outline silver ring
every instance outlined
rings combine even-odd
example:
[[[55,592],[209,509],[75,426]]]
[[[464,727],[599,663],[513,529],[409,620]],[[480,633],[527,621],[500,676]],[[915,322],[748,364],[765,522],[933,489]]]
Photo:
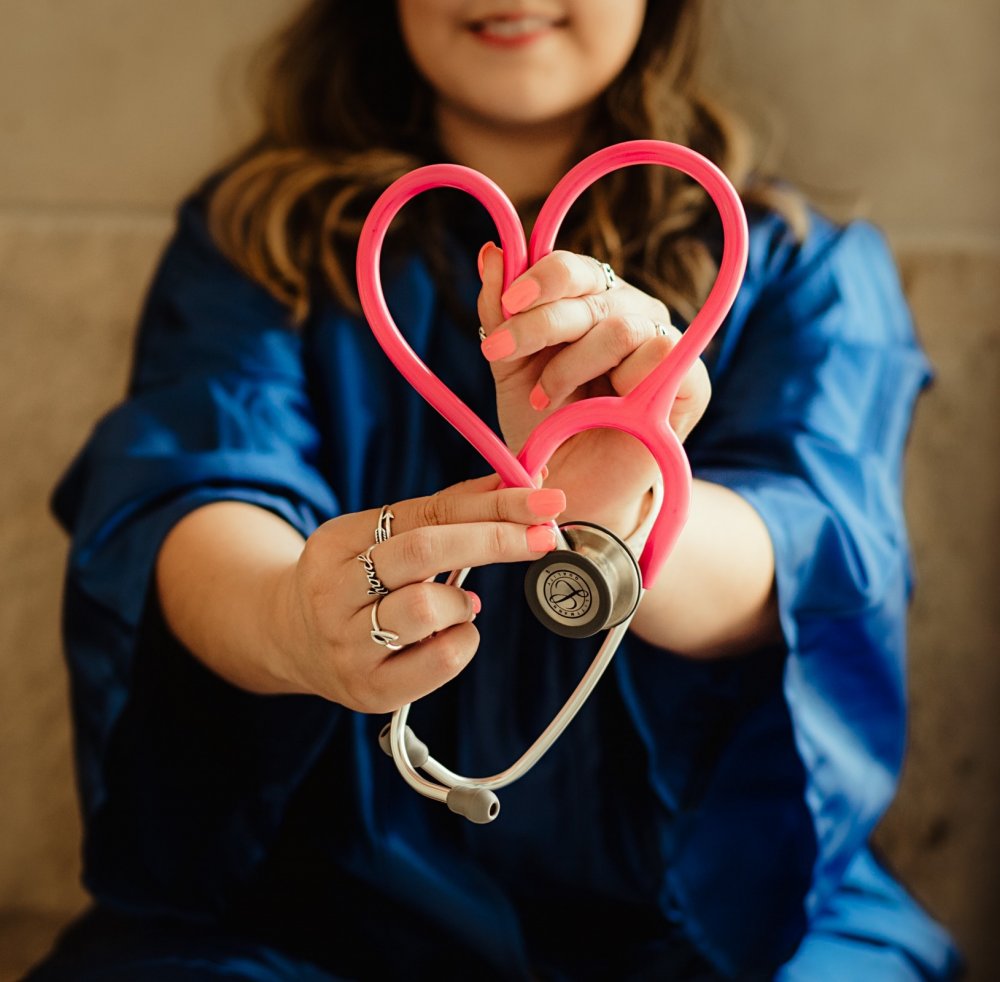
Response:
[[[398,644],[399,639],[399,635],[394,632],[386,630],[380,627],[377,617],[377,609],[383,598],[379,597],[372,606],[371,611],[371,616],[372,628],[370,635],[373,641],[377,644],[386,648],[391,651],[397,651],[402,649],[404,645]]]
[[[612,267],[607,263],[601,261],[591,256],[589,258],[598,265],[605,278],[605,291],[610,290],[617,284],[617,277]]]
[[[660,322],[654,322],[654,327],[658,335],[662,337],[669,337],[669,329],[667,325]]]
[[[391,520],[395,517],[388,506],[385,505],[381,508],[375,533],[375,545],[387,541],[391,535]]]
[[[478,335],[481,342],[485,341],[487,336],[484,328],[481,324],[478,328]]]
[[[609,290],[618,282],[618,278],[612,268],[610,263],[603,263],[598,259],[593,256],[586,256],[590,261],[597,264],[604,275],[604,287],[605,291]]]
[[[378,577],[371,554],[376,545],[371,545],[364,554],[359,554],[356,558],[361,562],[364,567],[366,576],[369,583],[368,596],[376,596],[383,597],[390,592],[384,585]]]

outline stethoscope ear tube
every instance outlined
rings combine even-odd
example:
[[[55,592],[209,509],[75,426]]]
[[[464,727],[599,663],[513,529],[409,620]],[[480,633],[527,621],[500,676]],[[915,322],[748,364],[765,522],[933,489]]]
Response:
[[[548,751],[582,707],[611,662],[627,631],[632,619],[632,615],[608,632],[595,658],[577,686],[553,720],[517,761],[504,771],[488,777],[476,778],[456,774],[430,756],[425,744],[419,740],[407,724],[411,704],[403,706],[393,714],[391,722],[384,727],[379,736],[380,747],[392,758],[405,781],[421,795],[447,804],[450,810],[478,824],[488,824],[499,815],[499,801],[495,792],[519,779]]]
[[[476,824],[489,824],[499,815],[500,804],[496,794],[484,787],[461,783],[454,786],[448,786],[445,801],[449,810],[466,818]],[[438,780],[446,780],[446,770],[430,757],[427,746],[418,738],[407,724],[403,729],[404,746],[409,765],[413,770],[425,768],[438,776]],[[391,758],[393,754],[391,739],[392,723],[387,723],[379,733],[379,744],[384,753]]]

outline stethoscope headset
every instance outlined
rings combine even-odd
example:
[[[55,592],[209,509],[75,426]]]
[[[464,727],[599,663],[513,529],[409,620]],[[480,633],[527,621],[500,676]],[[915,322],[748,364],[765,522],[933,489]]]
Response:
[[[540,211],[528,246],[515,208],[498,186],[476,170],[452,164],[433,164],[405,174],[386,189],[368,215],[359,240],[357,276],[361,305],[378,342],[407,381],[473,445],[508,486],[537,487],[544,465],[567,439],[592,427],[618,429],[638,439],[653,454],[663,479],[647,518],[629,541],[643,543],[638,559],[628,544],[603,527],[580,521],[558,526],[559,548],[530,565],[525,580],[525,597],[536,617],[556,634],[575,639],[608,632],[587,671],[553,720],[513,765],[492,776],[475,778],[456,774],[433,758],[407,724],[410,703],[397,710],[379,735],[380,744],[411,788],[479,825],[493,821],[500,812],[496,791],[520,778],[548,751],[585,702],[613,658],[647,588],[653,585],[683,526],[690,502],[691,474],[687,457],[667,418],[683,378],[707,346],[732,306],[747,264],[748,226],[738,194],[718,167],[689,148],[660,141],[638,139],[599,150],[572,168],[555,186]],[[470,193],[486,207],[498,231],[504,259],[503,289],[552,249],[563,219],[580,194],[598,179],[619,168],[642,164],[674,167],[702,185],[719,211],[725,239],[717,278],[703,306],[667,358],[628,395],[589,398],[561,407],[534,430],[516,458],[497,435],[432,373],[404,339],[387,308],[380,281],[380,253],[389,224],[402,207],[415,196],[432,188],[449,187]],[[451,573],[447,582],[460,586],[468,569]]]

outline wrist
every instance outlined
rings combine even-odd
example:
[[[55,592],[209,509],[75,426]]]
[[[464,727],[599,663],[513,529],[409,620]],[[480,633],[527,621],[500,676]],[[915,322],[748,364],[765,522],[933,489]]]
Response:
[[[566,475],[554,470],[546,480],[546,484],[563,489],[567,497],[567,506],[560,521],[586,521],[602,526],[624,540],[628,540],[640,529],[649,513],[653,499],[652,488],[653,482],[640,479],[617,482],[606,486],[599,475],[595,475],[595,479],[586,483],[574,483],[563,479]]]
[[[306,682],[301,669],[303,653],[308,650],[308,635],[305,618],[299,597],[297,562],[276,569],[263,578],[261,603],[256,606],[262,619],[257,636],[263,639],[264,668],[271,677],[276,690],[285,693],[309,693],[314,690]]]
[[[643,497],[640,517],[633,531],[624,537],[624,541],[634,555],[638,557],[643,550],[649,535],[663,505],[664,489],[662,476],[658,476],[652,486]]]

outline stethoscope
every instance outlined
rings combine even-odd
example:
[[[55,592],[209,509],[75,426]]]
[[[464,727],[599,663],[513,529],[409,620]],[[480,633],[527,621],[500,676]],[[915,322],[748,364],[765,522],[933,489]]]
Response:
[[[653,585],[685,522],[691,493],[691,473],[686,455],[667,418],[683,378],[705,349],[732,306],[745,270],[748,250],[747,220],[737,193],[720,169],[701,155],[683,146],[652,140],[636,140],[605,148],[582,160],[561,179],[541,208],[528,247],[517,211],[501,189],[481,173],[460,165],[438,164],[418,168],[395,181],[377,200],[366,220],[358,243],[357,276],[361,305],[378,342],[407,381],[468,440],[508,486],[538,487],[542,468],[565,441],[588,428],[612,428],[633,435],[652,453],[662,476],[662,488],[643,528],[630,539],[646,540],[638,560],[625,542],[601,526],[580,522],[559,526],[561,547],[530,565],[524,589],[533,613],[554,632],[567,637],[588,637],[607,629],[607,635],[575,690],[540,736],[510,767],[492,776],[476,778],[456,774],[434,759],[408,726],[409,703],[397,710],[378,738],[409,786],[480,825],[494,820],[500,811],[496,791],[523,776],[551,747],[588,698],[619,647],[646,589]],[[620,167],[653,163],[675,168],[697,181],[713,200],[723,223],[723,250],[717,278],[703,306],[667,358],[628,395],[589,398],[559,408],[534,430],[516,458],[498,436],[426,367],[401,334],[386,305],[380,278],[381,249],[390,223],[402,207],[419,193],[444,186],[473,194],[488,211],[499,233],[504,262],[503,289],[553,248],[561,222],[580,194],[598,179]],[[469,570],[451,573],[447,582],[460,586]]]

